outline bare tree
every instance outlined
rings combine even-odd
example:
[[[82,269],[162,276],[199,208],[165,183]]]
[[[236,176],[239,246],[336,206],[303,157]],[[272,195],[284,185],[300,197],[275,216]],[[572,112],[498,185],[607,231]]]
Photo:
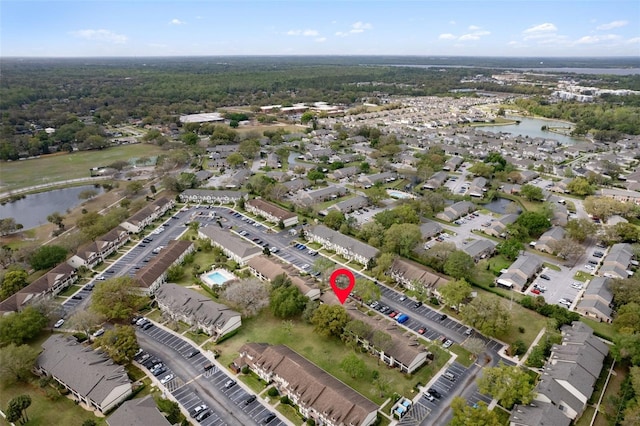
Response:
[[[69,320],[71,327],[84,333],[85,333],[88,338],[90,335],[90,330],[104,322],[104,316],[91,310],[78,310]]]
[[[247,279],[231,284],[225,288],[221,295],[221,297],[240,310],[246,316],[252,316],[256,314],[265,307],[269,305],[269,291],[266,284],[256,279]]]

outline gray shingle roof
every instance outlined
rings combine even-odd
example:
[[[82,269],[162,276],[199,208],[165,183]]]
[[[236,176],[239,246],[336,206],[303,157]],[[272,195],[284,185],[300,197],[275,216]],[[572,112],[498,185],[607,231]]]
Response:
[[[199,229],[199,233],[211,239],[239,257],[242,258],[261,253],[263,251],[254,245],[247,242],[240,238],[233,235],[227,230],[225,230],[216,226],[208,226]]]
[[[379,253],[378,249],[353,238],[345,235],[337,231],[335,231],[323,225],[318,225],[307,228],[305,232],[315,235],[323,239],[330,241],[334,244],[347,249],[364,257],[369,258],[374,258]]]
[[[37,365],[56,377],[80,394],[100,404],[107,398],[114,388],[131,383],[123,366],[116,364],[104,353],[79,343],[74,339],[61,334],[54,334],[42,344],[44,350],[37,359]]]
[[[171,426],[169,422],[159,410],[152,396],[148,395],[141,399],[136,399],[125,402],[106,419],[109,426]]]
[[[232,318],[242,315],[227,306],[216,302],[210,298],[195,291],[176,284],[167,283],[160,287],[155,295],[157,299],[167,306],[174,312],[179,313],[191,318],[197,323],[207,326],[218,325],[218,328],[222,328],[225,323]]]

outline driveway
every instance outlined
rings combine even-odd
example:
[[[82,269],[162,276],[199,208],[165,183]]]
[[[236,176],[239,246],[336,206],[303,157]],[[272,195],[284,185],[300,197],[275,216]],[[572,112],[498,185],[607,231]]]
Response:
[[[137,329],[136,334],[141,348],[146,352],[159,358],[168,368],[167,372],[160,375],[160,377],[172,372],[176,377],[165,385],[166,391],[170,392],[186,411],[190,412],[193,408],[204,403],[212,410],[212,415],[199,423],[206,426],[219,425],[257,425],[270,412],[274,412],[279,417],[269,424],[280,425],[288,425],[289,423],[281,419],[279,413],[264,404],[260,398],[245,406],[246,399],[253,394],[239,379],[233,387],[224,387],[229,380],[235,380],[221,366],[216,363],[214,368],[205,373],[203,366],[212,362],[200,353],[190,358],[186,355],[195,348],[181,337],[157,326],[153,326],[147,330]]]

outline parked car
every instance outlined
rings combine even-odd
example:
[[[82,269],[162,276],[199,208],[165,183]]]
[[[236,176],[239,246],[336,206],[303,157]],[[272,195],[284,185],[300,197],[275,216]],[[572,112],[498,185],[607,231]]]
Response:
[[[202,405],[196,406],[190,413],[191,417],[195,417],[196,416],[203,411],[208,409],[207,405],[203,404]]]
[[[427,392],[427,393],[424,394],[424,396],[427,400],[432,402],[436,400],[435,399],[431,394]]]
[[[405,323],[409,318],[409,316],[405,314],[401,314],[396,317],[396,321],[401,324]]]
[[[167,371],[167,368],[164,366],[162,366],[153,372],[151,373],[156,377],[163,373]]]
[[[454,342],[448,339],[443,343],[443,347],[446,348],[450,348],[448,347],[452,346],[453,343]]]
[[[545,274],[541,274],[540,277],[542,279],[546,280],[550,280],[550,277],[549,276]]]
[[[174,379],[175,375],[171,373],[163,377],[160,381],[161,384],[165,384]]]
[[[442,395],[441,396],[440,392],[433,388],[429,388],[428,391],[428,393],[436,398],[440,399]]]
[[[104,334],[105,331],[104,328],[100,328],[100,329],[95,332],[94,332],[92,336],[94,337],[98,337]]]
[[[224,387],[228,389],[236,385],[236,381],[232,380],[228,380],[225,384]]]
[[[257,399],[256,395],[251,395],[244,401],[244,405],[248,405],[255,401]]]
[[[54,324],[54,328],[59,328],[64,324],[65,320],[64,319],[60,319]]]
[[[421,307],[423,303],[420,301],[418,301],[414,303],[414,308],[417,308]]]
[[[195,420],[199,422],[207,418],[211,415],[211,411],[207,409],[203,411],[195,417]]]
[[[419,328],[418,333],[422,335],[423,334],[427,331],[426,330],[424,327],[420,327],[422,328]]]
[[[83,298],[83,296],[79,294],[76,294],[72,296],[72,299],[77,300],[82,300]]]
[[[446,318],[447,320],[447,316],[446,314],[442,314],[439,319],[441,321],[445,320]]]
[[[195,356],[201,352],[197,349],[192,349],[187,355],[188,358],[191,358]]]
[[[276,418],[276,415],[273,413],[269,413],[262,419],[261,424],[268,424]]]

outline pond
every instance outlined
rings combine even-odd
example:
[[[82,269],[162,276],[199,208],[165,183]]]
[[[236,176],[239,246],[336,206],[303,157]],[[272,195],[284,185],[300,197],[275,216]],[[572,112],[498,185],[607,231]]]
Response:
[[[503,198],[497,198],[489,203],[481,206],[486,209],[495,213],[501,214],[514,213],[507,207],[511,204],[514,204],[514,202],[510,200]],[[521,212],[521,210],[518,206],[517,214]]]
[[[497,133],[500,132],[509,133],[515,135],[527,136],[530,138],[537,138],[554,139],[565,145],[573,145],[584,140],[542,129],[543,125],[549,128],[563,128],[574,127],[571,123],[552,120],[513,116],[506,116],[507,119],[520,121],[520,124],[499,125],[491,126],[480,126],[476,129]]]
[[[68,209],[71,209],[81,204],[84,200],[79,199],[78,196],[81,192],[88,190],[94,190],[99,194],[103,192],[103,187],[96,188],[92,185],[85,185],[81,186],[52,190],[50,191],[27,195],[22,199],[13,202],[0,205],[0,219],[9,218],[14,218],[17,224],[22,224],[25,230],[34,228],[47,223],[47,216],[55,212],[65,215]]]

